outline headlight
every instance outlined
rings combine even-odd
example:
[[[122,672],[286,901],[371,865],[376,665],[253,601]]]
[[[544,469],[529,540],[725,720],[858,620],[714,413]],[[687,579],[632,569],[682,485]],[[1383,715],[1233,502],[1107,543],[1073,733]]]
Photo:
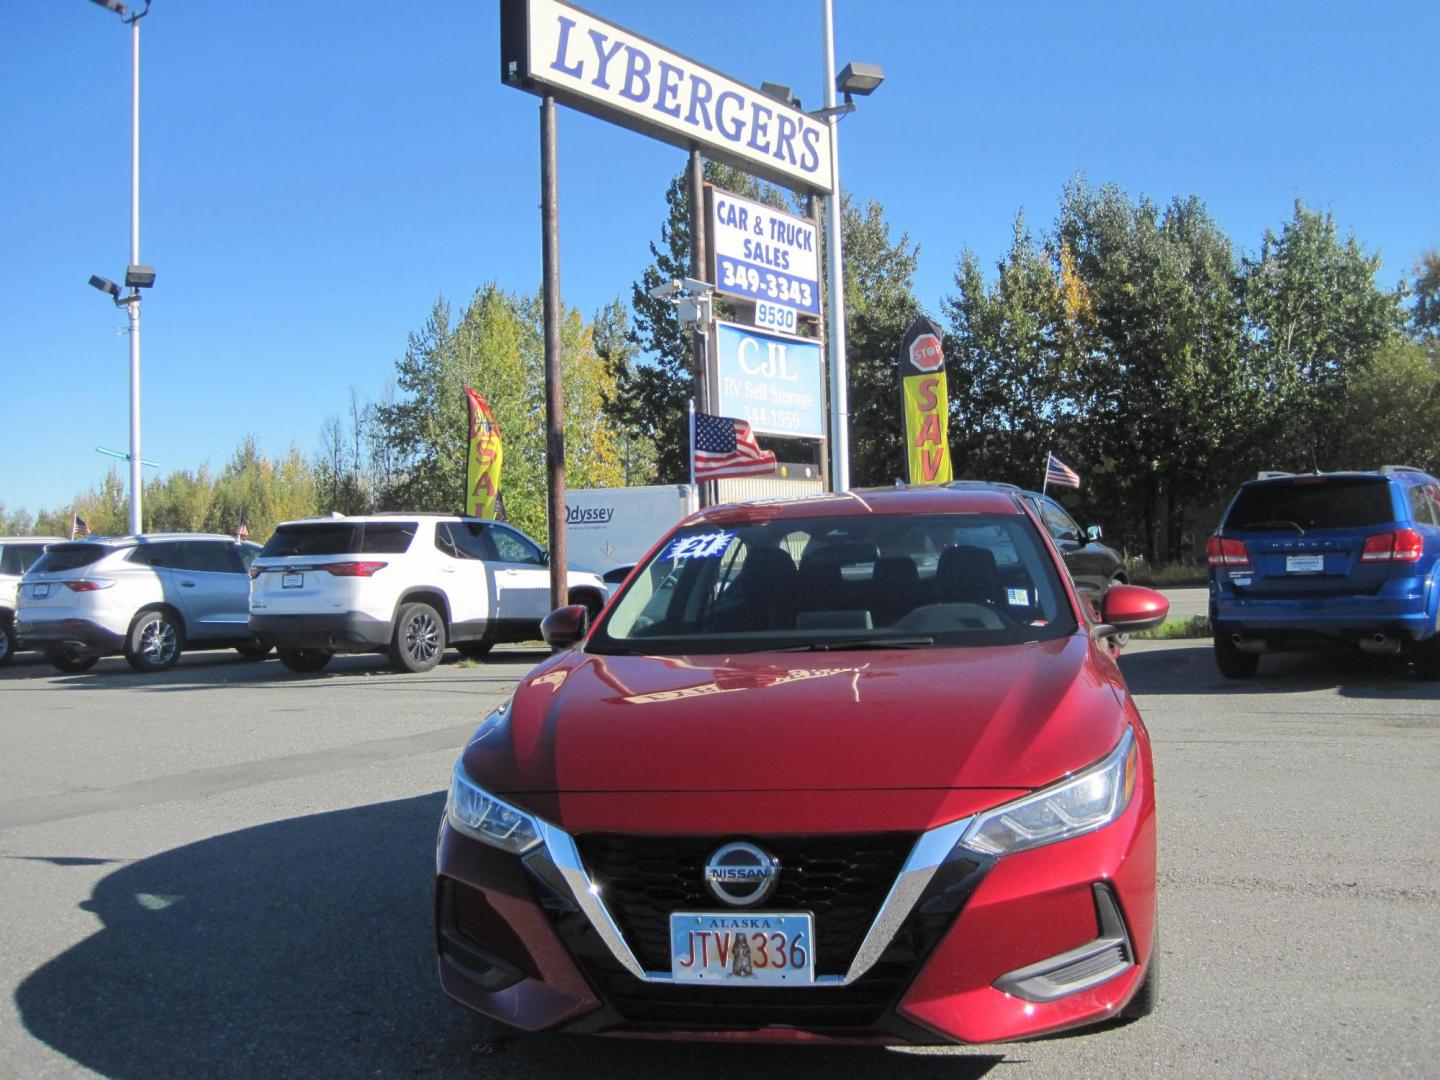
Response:
[[[1006,855],[1092,832],[1114,821],[1126,810],[1134,790],[1138,756],[1133,731],[1128,729],[1114,750],[1100,762],[1046,789],[978,815],[959,841],[959,845],[987,855]]]
[[[539,829],[534,818],[475,785],[465,772],[462,763],[456,762],[446,808],[447,819],[453,828],[468,836],[497,848],[521,855],[540,843]]]

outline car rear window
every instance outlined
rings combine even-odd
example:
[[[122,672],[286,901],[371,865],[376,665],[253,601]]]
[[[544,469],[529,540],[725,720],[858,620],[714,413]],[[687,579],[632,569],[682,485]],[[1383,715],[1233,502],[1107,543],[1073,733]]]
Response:
[[[296,557],[353,554],[396,554],[406,552],[418,528],[417,522],[382,522],[332,522],[308,523],[280,526],[262,549],[260,557]]]
[[[19,576],[24,574],[29,567],[43,554],[44,544],[12,544],[10,545],[0,545],[0,573]]]
[[[113,550],[103,545],[82,543],[63,543],[51,546],[30,568],[30,572],[39,573],[69,571],[93,564]]]
[[[1269,530],[1365,527],[1391,522],[1396,518],[1388,481],[1380,477],[1300,477],[1292,480],[1263,482],[1242,487],[1224,521],[1224,528],[1238,530]]]

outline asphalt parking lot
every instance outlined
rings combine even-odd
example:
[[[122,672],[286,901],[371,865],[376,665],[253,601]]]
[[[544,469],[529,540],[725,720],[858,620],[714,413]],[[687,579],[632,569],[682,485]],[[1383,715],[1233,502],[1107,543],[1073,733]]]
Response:
[[[64,676],[30,655],[0,673],[0,972],[10,993],[0,1032],[6,1075],[33,1077],[411,1076],[752,1076],[843,1073],[893,1077],[1434,1076],[1440,1073],[1440,860],[1440,684],[1421,683],[1397,661],[1325,657],[1267,659],[1255,683],[1225,683],[1214,670],[1207,642],[1134,642],[1121,661],[1154,737],[1160,811],[1163,992],[1158,1014],[1131,1026],[1025,1044],[938,1050],[738,1046],[511,1035],[453,1006],[437,987],[430,944],[432,843],[454,754],[477,721],[542,654],[503,648],[481,663],[450,661],[429,675],[394,676],[374,657],[339,658],[323,676],[297,676],[226,653],[192,654],[166,674],[140,677],[112,658],[83,676]]]

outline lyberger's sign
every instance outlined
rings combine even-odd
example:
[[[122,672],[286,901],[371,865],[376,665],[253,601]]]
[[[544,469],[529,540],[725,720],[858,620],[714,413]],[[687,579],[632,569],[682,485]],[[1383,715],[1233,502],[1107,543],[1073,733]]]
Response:
[[[501,0],[502,80],[535,92],[549,91],[563,103],[682,147],[698,144],[713,155],[742,169],[790,187],[825,195],[832,191],[829,126],[756,90],[572,5],[553,0]]]
[[[902,344],[899,363],[901,380],[906,454],[907,481],[912,484],[943,484],[954,478],[948,445],[948,395],[940,328],[922,315],[911,324]]]

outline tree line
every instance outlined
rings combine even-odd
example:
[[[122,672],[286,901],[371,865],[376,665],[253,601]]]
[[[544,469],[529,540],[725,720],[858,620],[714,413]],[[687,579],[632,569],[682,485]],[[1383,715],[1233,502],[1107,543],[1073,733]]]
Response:
[[[1009,250],[990,268],[963,250],[937,316],[946,330],[951,442],[956,476],[1036,486],[1051,450],[1085,479],[1075,511],[1151,559],[1184,556],[1184,538],[1211,527],[1224,497],[1258,469],[1372,468],[1387,461],[1440,469],[1440,251],[1429,250],[1407,278],[1387,288],[1376,280],[1380,256],[1339,231],[1332,215],[1296,201],[1290,216],[1246,249],[1233,243],[1194,194],[1160,203],[1076,178],[1061,191],[1056,214],[1037,230],[1017,211]],[[317,450],[267,457],[248,435],[221,469],[181,470],[146,483],[147,529],[233,532],[243,511],[250,535],[263,540],[280,520],[330,511],[457,510],[462,500],[466,434],[463,385],[471,385],[491,402],[505,439],[504,502],[508,518],[535,536],[545,536],[542,306],[538,294],[511,293],[491,281],[460,307],[437,298],[376,399],[351,389],[348,402],[322,425]],[[572,308],[562,318],[567,481],[572,487],[681,482],[687,477],[685,411],[693,391],[689,342],[670,305],[649,295],[654,286],[689,273],[689,187],[682,174],[668,183],[657,241],[625,304],[618,298],[588,319]],[[845,196],[842,215],[850,389],[852,479],[857,486],[893,484],[903,460],[896,354],[907,326],[925,308],[913,291],[919,246],[892,232],[881,205]],[[67,535],[72,511],[99,534],[124,531],[126,495],[117,471],[66,506],[36,514],[0,511],[4,532]],[[719,186],[803,214],[807,208],[786,193],[712,161],[706,177]],[[788,461],[814,454],[814,445],[761,439]]]

